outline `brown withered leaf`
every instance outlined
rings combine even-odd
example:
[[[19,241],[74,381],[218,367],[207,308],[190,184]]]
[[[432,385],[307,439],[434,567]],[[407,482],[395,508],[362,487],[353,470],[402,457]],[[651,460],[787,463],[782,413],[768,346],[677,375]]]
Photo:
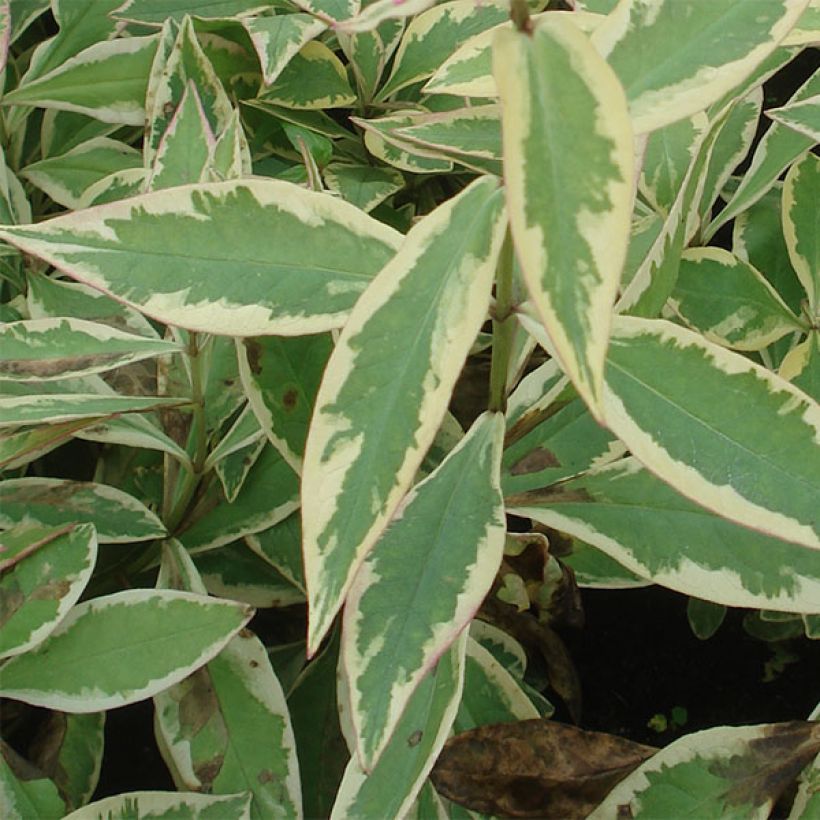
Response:
[[[448,740],[431,774],[434,785],[443,796],[472,810],[504,817],[527,818],[559,818],[563,820],[582,820],[597,806],[614,786],[658,750],[609,734],[582,730],[546,719],[534,719],[520,722],[483,726],[455,736]]]

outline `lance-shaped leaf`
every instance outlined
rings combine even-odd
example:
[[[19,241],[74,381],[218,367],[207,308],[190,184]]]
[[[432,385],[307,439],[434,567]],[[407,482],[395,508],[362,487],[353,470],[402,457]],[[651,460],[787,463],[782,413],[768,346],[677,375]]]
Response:
[[[422,787],[452,727],[463,687],[465,649],[469,633],[465,630],[417,688],[378,763],[368,774],[361,768],[355,756],[349,762],[331,814],[331,820],[340,820],[347,817],[402,817],[412,804]]]
[[[227,457],[243,449],[264,437],[264,432],[250,406],[247,405],[228,431],[215,447],[210,451],[205,462],[204,469],[207,470],[214,466]]]
[[[42,817],[63,817],[66,809],[65,803],[62,799],[55,784],[43,772],[23,758],[10,746],[4,741],[0,739],[0,803],[6,820],[25,820]]]
[[[351,65],[357,84],[360,98],[366,103],[370,101],[382,77],[386,64],[398,44],[404,29],[404,21],[399,19],[384,19],[371,30],[364,31],[358,30],[350,32],[345,24],[337,28],[337,36],[341,47]],[[376,4],[370,4],[368,11],[373,9]],[[361,16],[357,21],[352,21],[354,25],[361,20]]]
[[[404,182],[402,174],[393,169],[367,165],[332,163],[323,171],[323,177],[329,189],[367,213],[394,193],[402,189]]]
[[[203,19],[222,18],[233,16],[242,17],[260,12],[270,8],[270,0],[208,0],[204,2],[200,0],[127,0],[118,10],[115,16],[120,19],[153,25],[161,25],[168,17],[179,22],[187,14],[195,14]]]
[[[784,359],[779,370],[781,376],[792,382],[814,399],[820,403],[820,333],[814,331],[803,342],[794,347]]]
[[[272,16],[261,16],[242,19],[242,24],[247,31],[260,62],[265,85],[269,86],[274,82],[291,59],[298,53],[300,49],[328,28],[326,23],[307,13],[289,13]]]
[[[258,437],[239,447],[237,449],[215,463],[214,469],[222,485],[226,500],[231,503],[235,501],[250,471],[265,448],[266,438],[263,430],[257,424]]]
[[[436,6],[416,16],[407,28],[394,58],[392,73],[378,93],[377,100],[383,100],[406,86],[427,78],[452,54],[453,50],[473,36],[502,22],[508,17],[508,8],[505,3],[495,1],[477,5],[471,0],[455,0]]]
[[[607,425],[650,470],[691,499],[726,518],[806,547],[820,549],[820,523],[817,519],[817,489],[820,484],[820,406],[784,380],[743,357],[705,340],[702,336],[664,321],[618,316],[613,333],[606,375],[605,416]]]
[[[0,329],[0,380],[35,381],[51,380],[103,372],[134,362],[179,351],[182,346],[175,343],[126,333],[102,324],[71,318],[45,318],[6,323]]]
[[[432,152],[406,140],[402,140],[395,135],[395,131],[402,126],[411,125],[413,121],[412,113],[403,111],[389,116],[371,120],[366,120],[351,116],[351,121],[364,129],[365,145],[370,153],[385,162],[403,171],[414,173],[423,173],[446,172],[452,170],[454,164],[447,159],[435,156]]]
[[[113,173],[140,166],[142,161],[139,152],[124,143],[104,137],[97,137],[80,144],[60,156],[48,157],[25,167],[20,174],[49,195],[51,199],[67,208],[74,209],[81,207],[81,195],[93,184]]]
[[[312,192],[290,183],[259,179],[187,186],[136,197],[26,227],[11,227],[0,230],[1,238],[163,322],[205,332],[238,336],[269,334],[296,335],[323,331],[342,324],[359,295],[398,247],[398,233],[336,198]],[[315,230],[321,229],[322,242],[315,241]]]
[[[51,424],[28,429],[16,430],[6,433],[0,432],[0,470],[12,470],[29,463],[64,444],[77,432],[88,426],[96,424],[95,418],[57,424]]]
[[[86,805],[66,816],[64,820],[104,820],[110,818],[138,818],[142,820],[163,820],[172,817],[182,820],[211,820],[217,817],[221,820],[251,820],[251,795],[247,793],[231,795],[208,795],[191,792],[137,791],[105,798]]]
[[[5,105],[25,105],[84,113],[103,122],[143,126],[145,118],[144,105],[148,76],[157,46],[157,37],[147,37],[133,37],[95,43],[47,74],[6,94],[1,101]]]
[[[18,526],[2,533],[0,592],[3,603],[0,625],[2,629],[0,640],[0,656],[5,657],[19,654],[41,642],[58,624],[79,598],[91,576],[97,556],[97,541],[93,526],[85,524],[75,527],[71,525],[55,528],[36,526]]]
[[[93,712],[118,707],[147,698],[179,681],[217,655],[231,638],[248,622],[254,611],[248,606],[183,592],[134,589],[86,601],[74,607],[50,636],[32,651],[8,660],[0,675],[0,694],[24,702],[68,712]]]
[[[555,15],[555,20],[545,20],[530,34],[500,29],[494,42],[494,71],[501,99],[505,180],[512,233],[526,284],[564,369],[596,418],[600,418],[602,381],[611,313],[628,244],[632,202],[633,155],[632,134],[623,93],[618,80],[584,35],[563,16]]]
[[[635,818],[648,817],[682,816],[767,818],[775,802],[820,750],[820,724],[796,721],[791,723],[736,727],[718,727],[683,737],[658,752],[617,785],[589,816],[590,820],[600,820],[614,816],[621,806]]]
[[[788,333],[803,330],[801,324],[775,290],[756,269],[721,248],[705,247],[690,249],[684,252],[670,304],[686,323],[703,334],[710,341],[738,350],[760,350]]]
[[[814,144],[814,139],[775,121],[763,136],[755,149],[750,165],[727,205],[715,218],[704,232],[704,239],[708,241],[722,226],[757,202],[775,183],[786,168],[796,159]],[[790,103],[801,102],[820,94],[820,72],[815,72],[792,96]]]
[[[446,411],[452,389],[489,306],[491,285],[504,230],[503,200],[497,181],[487,177],[477,180],[460,194],[437,208],[410,231],[399,253],[382,271],[356,305],[331,356],[319,393],[305,452],[302,489],[305,567],[310,606],[309,650],[314,653],[343,600],[357,568],[385,526],[412,481]]]
[[[163,524],[143,503],[123,491],[103,484],[46,478],[21,478],[0,481],[0,527],[9,527],[24,523],[33,523],[49,526],[86,522],[94,524],[99,543],[126,543],[162,537],[166,533]]]
[[[359,759],[365,770],[370,770],[385,747],[414,690],[476,612],[492,584],[501,561],[505,531],[503,505],[498,480],[503,432],[503,416],[487,413],[480,416],[468,433],[435,471],[411,491],[393,521],[366,558],[351,587],[345,608],[342,647],[342,665],[348,680],[352,722],[355,728]]]
[[[636,134],[651,131],[705,109],[733,88],[754,70],[774,49],[796,22],[809,0],[772,0],[766,4],[738,3],[733,0],[715,0],[694,10],[689,4],[669,0],[647,3],[642,0],[622,0],[594,32],[592,40],[618,76],[625,90]],[[728,30],[733,34],[729,42],[726,36]]]
[[[638,575],[675,590],[731,606],[755,607],[788,612],[813,612],[820,609],[820,570],[814,551],[741,526],[717,516],[685,498],[630,458],[601,468],[554,486],[507,497],[508,509],[589,542]]]
[[[302,561],[301,543],[302,543],[300,518],[298,514],[294,514],[269,529],[248,536],[244,539],[249,548],[275,568],[296,587],[303,590],[305,585]]]
[[[256,820],[269,817],[301,817],[301,798],[295,744],[284,694],[262,643],[250,631],[244,630],[229,642],[216,658],[181,682],[153,697],[156,709],[155,729],[160,747],[178,788],[218,794],[248,791],[254,795],[250,816]],[[189,556],[177,541],[164,544],[159,584],[203,594],[205,589]]]
[[[246,338],[236,345],[242,384],[252,409],[269,439],[293,469],[300,471],[306,436],[318,387],[333,345],[329,334],[311,336]]]
[[[781,123],[816,142],[820,142],[820,94],[801,101],[792,103],[776,109],[770,109],[765,112],[770,119]]]
[[[343,21],[356,16],[360,10],[361,4],[360,0],[296,0],[295,5],[307,11],[321,19],[329,19],[334,22]]]
[[[181,539],[187,548],[196,551],[210,549],[227,544],[249,534],[253,534],[269,528],[288,517],[299,506],[299,489],[298,476],[272,445],[268,445],[258,457],[235,500],[231,503],[225,503],[217,496],[211,509],[199,518],[182,534]]]
[[[427,148],[440,150],[454,154],[462,154],[488,159],[500,160],[502,155],[500,111],[497,105],[484,105],[416,117],[411,125],[398,128],[395,133],[401,138]]]
[[[810,311],[820,316],[820,158],[809,152],[805,157],[791,167],[784,183],[782,204],[783,210],[783,231],[792,264],[808,297]]]

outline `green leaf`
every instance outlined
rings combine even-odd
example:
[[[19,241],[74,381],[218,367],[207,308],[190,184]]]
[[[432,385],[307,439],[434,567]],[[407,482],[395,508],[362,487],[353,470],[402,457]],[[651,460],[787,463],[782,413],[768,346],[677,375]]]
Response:
[[[528,290],[563,367],[595,417],[600,419],[603,375],[611,313],[628,244],[632,202],[633,156],[632,133],[625,103],[617,78],[593,49],[587,37],[562,15],[553,15],[530,34],[500,29],[494,42],[493,66],[501,98],[505,180],[512,234]],[[560,84],[549,80],[561,76]]]
[[[33,650],[8,661],[0,673],[0,694],[10,698],[63,711],[84,713],[118,707],[147,698],[179,681],[217,655],[227,643],[250,619],[254,611],[247,606],[182,592],[134,589],[86,601],[75,606],[46,640]]]
[[[206,471],[227,457],[264,438],[264,432],[250,406],[246,405],[241,413],[216,446],[208,454],[204,467]]]
[[[236,345],[242,382],[251,407],[268,438],[292,468],[300,472],[306,437],[319,384],[333,346],[331,336],[324,334],[315,336],[246,338]]]
[[[101,324],[73,318],[45,318],[6,323],[0,326],[0,380],[33,381],[45,381],[103,372],[134,362],[180,351],[181,345],[123,332]]]
[[[0,238],[46,260],[77,279],[109,293],[162,322],[207,332],[243,336],[263,334],[297,335],[319,332],[342,324],[360,294],[397,249],[399,234],[345,202],[280,181],[258,179],[196,185],[152,193],[28,226],[1,228]],[[314,230],[321,224],[323,241],[316,243]]]
[[[210,549],[230,543],[246,535],[256,533],[271,527],[291,514],[298,507],[299,501],[298,477],[287,463],[272,446],[267,446],[254,464],[234,503],[217,503],[182,533],[181,540],[189,550],[201,550]]]
[[[784,359],[780,369],[780,375],[792,382],[816,401],[820,402],[820,333],[814,331],[800,344],[794,347]]]
[[[507,498],[508,510],[587,541],[639,576],[677,591],[731,606],[758,607],[787,612],[817,611],[820,588],[820,569],[813,551],[741,526],[716,515],[686,499],[631,458],[608,465],[561,484]]]
[[[14,470],[52,451],[66,442],[77,432],[90,425],[96,424],[96,420],[92,418],[58,424],[54,424],[27,429],[4,432],[0,431],[0,470]]]
[[[371,30],[350,32],[344,24],[337,29],[337,36],[341,47],[351,65],[358,86],[360,98],[366,103],[370,102],[378,86],[388,61],[398,44],[404,29],[404,21],[399,19],[386,19],[376,24]],[[384,4],[378,1],[368,6],[368,14],[378,6],[384,9]],[[405,3],[400,7],[393,6],[389,11],[401,10],[409,4]]]
[[[455,734],[484,725],[540,718],[540,714],[522,689],[520,684],[485,647],[472,638],[468,638],[466,651],[464,688],[453,728]]]
[[[628,589],[649,586],[652,582],[630,571],[605,552],[577,538],[572,538],[572,550],[570,554],[562,557],[561,562],[573,571],[577,585],[581,588],[604,589]]]
[[[34,523],[46,526],[57,526],[74,523],[91,523],[95,526],[98,542],[103,543],[127,543],[165,536],[165,528],[156,515],[135,498],[122,491],[103,484],[47,478],[19,478],[0,481],[0,527],[7,528],[22,524]]]
[[[0,592],[2,600],[0,658],[17,655],[35,646],[48,636],[80,597],[91,576],[97,556],[97,541],[94,529],[89,523],[75,527],[71,525],[55,528],[27,525],[16,526],[2,533]]]
[[[396,135],[403,139],[429,149],[435,149],[457,155],[464,155],[499,161],[502,155],[501,136],[500,109],[495,105],[483,105],[439,113],[416,116],[412,124],[396,129]]]
[[[295,586],[304,591],[305,586],[301,546],[302,541],[300,515],[294,514],[266,530],[245,537],[245,541],[254,552],[270,564]]]
[[[4,815],[9,820],[27,820],[44,817],[64,817],[66,807],[53,781],[15,752],[5,741],[0,740],[0,805],[3,809]]]
[[[724,620],[728,609],[723,604],[718,604],[695,597],[690,597],[687,606],[687,617],[693,633],[701,640],[707,640],[717,632]]]
[[[86,141],[57,156],[52,156],[30,164],[21,171],[21,175],[46,193],[53,201],[70,209],[81,208],[81,195],[93,184],[113,173],[141,166],[141,158],[139,152],[124,143],[101,136]]]
[[[717,0],[699,5],[696,11],[688,4],[670,0],[646,3],[641,0],[622,0],[594,32],[593,41],[599,52],[605,57],[624,86],[636,134],[651,131],[705,109],[723,96],[754,71],[775,48],[797,21],[809,0],[772,0],[764,5],[756,3],[739,3],[734,0]]]
[[[509,14],[507,4],[494,0],[478,5],[470,0],[454,0],[436,6],[416,16],[406,29],[394,58],[392,72],[378,93],[377,100],[383,100],[409,85],[429,77],[454,50],[471,37],[506,20]]]
[[[336,55],[323,43],[313,40],[308,42],[290,59],[276,78],[259,96],[262,100],[289,108],[310,110],[350,106],[355,103],[356,97],[349,84],[344,66]]]
[[[794,102],[779,108],[766,110],[766,115],[775,122],[779,122],[804,136],[811,138],[815,143],[820,141],[820,94],[798,102]]]
[[[132,37],[95,43],[63,63],[59,67],[30,83],[21,85],[4,96],[0,102],[4,105],[32,106],[85,113],[104,122],[143,126],[145,118],[144,105],[148,76],[157,46],[157,37]]]
[[[291,59],[308,43],[328,28],[326,22],[309,14],[297,13],[289,13],[272,16],[251,17],[240,21],[247,31],[260,62],[265,86],[270,86],[278,77]]]
[[[783,231],[792,265],[808,297],[810,313],[820,318],[820,158],[809,152],[802,160],[793,164],[786,177],[783,190]]]
[[[256,636],[244,629],[228,643],[218,656],[183,681],[154,696],[156,712],[155,728],[165,760],[173,773],[176,787],[209,794],[252,793],[251,817],[260,820],[271,817],[298,817],[302,806],[294,737],[282,688],[274,673],[265,648]],[[161,583],[199,593],[205,592],[190,558],[178,542],[168,542],[164,547]],[[177,566],[169,569],[168,561]]]
[[[688,249],[683,254],[675,288],[669,304],[689,326],[699,331],[709,340],[721,345],[738,350],[760,350],[785,335],[802,329],[801,324],[773,288],[757,270],[722,248],[705,247]]]
[[[796,159],[814,144],[813,139],[775,122],[764,134],[754,151],[751,162],[740,183],[727,205],[715,218],[704,232],[704,240],[708,241],[722,226],[757,202],[775,183],[785,169]],[[790,103],[802,102],[820,93],[820,72],[815,72],[792,96]]]
[[[179,793],[155,791],[136,791],[105,798],[89,804],[67,815],[63,820],[155,820],[166,820],[172,817],[177,820],[251,820],[251,795],[247,793],[223,796],[207,795],[196,793]]]
[[[683,737],[662,749],[621,781],[589,816],[589,820],[600,820],[614,816],[620,805],[635,818],[675,816],[721,817],[730,820],[766,818],[780,795],[820,750],[820,734],[817,723],[794,722],[790,723],[735,727],[723,726]]]
[[[199,17],[207,19],[216,18],[224,18],[232,16],[242,17],[268,9],[271,5],[269,0],[128,0],[127,4],[121,6],[116,16],[121,19],[153,25],[161,25],[165,19],[170,18],[178,22],[187,14],[195,14]]]
[[[503,555],[505,524],[498,474],[503,436],[503,416],[487,413],[479,417],[469,432],[431,475],[412,489],[392,523],[366,557],[349,591],[343,621],[342,664],[348,683],[352,723],[355,728],[359,759],[366,770],[370,770],[387,744],[414,690],[474,615],[492,585]]]
[[[331,815],[332,820],[350,817],[401,817],[408,810],[422,787],[450,731],[462,692],[467,634],[465,629],[453,645],[442,657],[417,688],[406,707],[389,743],[374,768],[366,774],[354,756],[348,764]]]
[[[305,452],[302,488],[305,568],[310,605],[309,651],[314,653],[341,604],[357,568],[386,525],[412,481],[444,415],[456,379],[488,309],[491,285],[504,231],[504,207],[497,181],[487,177],[477,180],[456,197],[437,208],[410,230],[397,256],[387,264],[356,305],[331,356],[319,392]],[[400,347],[405,353],[397,361],[394,351]]]
[[[365,212],[370,211],[390,196],[401,190],[404,185],[404,179],[401,173],[393,169],[375,166],[343,163],[332,163],[324,169],[323,176],[329,189]]]

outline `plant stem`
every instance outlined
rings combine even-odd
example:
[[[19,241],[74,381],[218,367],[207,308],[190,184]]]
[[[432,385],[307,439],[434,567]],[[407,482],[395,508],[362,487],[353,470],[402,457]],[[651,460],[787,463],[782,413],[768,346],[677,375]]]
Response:
[[[490,378],[490,392],[488,406],[489,411],[505,412],[506,408],[508,370],[516,327],[513,299],[513,271],[514,253],[512,239],[508,228],[503,243],[496,272],[495,305],[493,316],[493,341]]]
[[[533,26],[530,17],[529,8],[526,0],[511,0],[510,9],[510,17],[513,23],[519,31],[531,35]]]

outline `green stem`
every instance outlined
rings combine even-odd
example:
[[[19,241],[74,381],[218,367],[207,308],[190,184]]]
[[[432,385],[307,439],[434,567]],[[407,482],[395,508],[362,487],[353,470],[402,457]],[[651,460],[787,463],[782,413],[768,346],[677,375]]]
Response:
[[[489,411],[504,412],[506,407],[508,371],[516,327],[513,298],[513,273],[514,251],[511,235],[508,228],[499,258],[496,274],[495,303],[493,318],[493,342],[490,377],[490,390],[488,407]]]

